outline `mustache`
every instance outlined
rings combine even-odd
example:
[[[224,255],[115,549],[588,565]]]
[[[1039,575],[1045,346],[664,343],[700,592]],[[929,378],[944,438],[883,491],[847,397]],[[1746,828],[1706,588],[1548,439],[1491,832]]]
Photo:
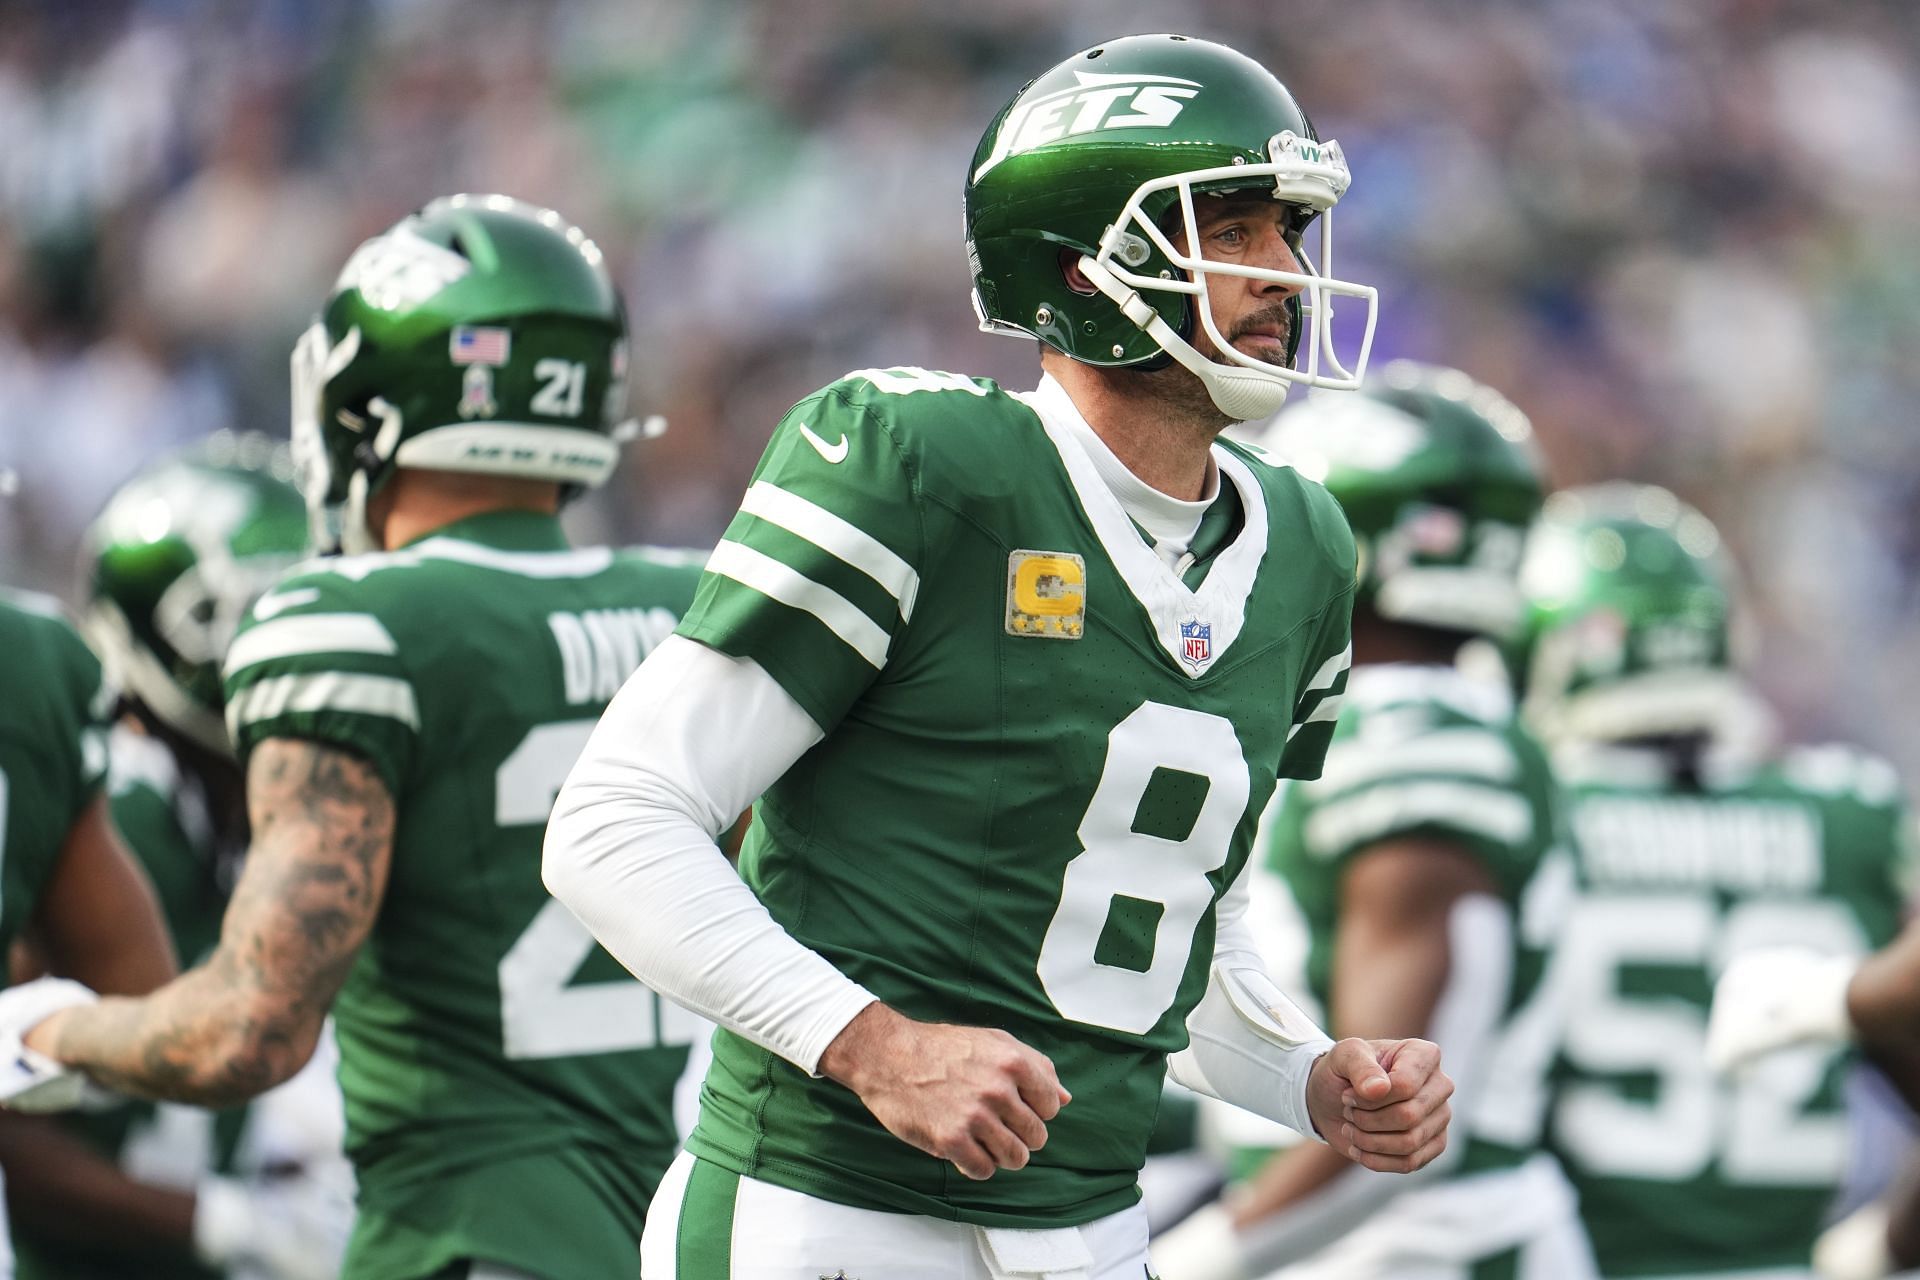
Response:
[[[1292,337],[1293,316],[1290,310],[1282,304],[1242,318],[1227,334],[1230,343],[1257,330],[1277,326],[1279,338],[1284,342]]]

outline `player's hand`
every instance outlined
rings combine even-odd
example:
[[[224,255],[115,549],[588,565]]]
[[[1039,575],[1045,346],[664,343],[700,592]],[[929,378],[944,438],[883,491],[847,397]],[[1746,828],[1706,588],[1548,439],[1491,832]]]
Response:
[[[67,1110],[80,1105],[87,1094],[87,1079],[82,1073],[70,1070],[26,1042],[29,1035],[63,1010],[94,1002],[98,998],[88,987],[68,979],[45,977],[0,991],[0,1105],[23,1112],[46,1112]]]
[[[821,1073],[849,1087],[890,1132],[910,1145],[952,1163],[967,1177],[983,1181],[1000,1168],[1020,1169],[1047,1140],[1046,1125],[1070,1099],[1047,1057],[998,1029],[918,1022],[876,1001],[851,1020],[818,1060]]]
[[[1421,1039],[1377,1040],[1343,1039],[1313,1065],[1308,1084],[1308,1110],[1317,1130],[1331,1146],[1365,1168],[1381,1172],[1411,1173],[1431,1162],[1446,1149],[1453,1081],[1440,1069],[1440,1050],[1436,1044]]]
[[[204,1179],[196,1189],[193,1229],[195,1250],[200,1259],[216,1269],[268,1276],[275,1280],[332,1280],[339,1275],[354,1217],[351,1175],[341,1173],[300,1173],[243,1180],[215,1177]]]
[[[1859,960],[1798,947],[1757,948],[1734,956],[1716,983],[1705,1048],[1710,1065],[1721,1072],[1737,1071],[1773,1050],[1808,1042],[1844,1042],[1852,1037],[1846,1003],[1847,988]]]

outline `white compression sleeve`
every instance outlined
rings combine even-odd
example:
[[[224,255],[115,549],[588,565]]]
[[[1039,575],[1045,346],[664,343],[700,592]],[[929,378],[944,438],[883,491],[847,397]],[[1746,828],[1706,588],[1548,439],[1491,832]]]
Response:
[[[819,728],[772,677],[750,660],[732,658],[687,638],[669,637],[646,659],[609,705],[558,797],[547,829],[542,873],[547,886],[637,978],[676,1001],[813,1073],[826,1046],[875,997],[781,928],[714,844],[717,835],[823,736]]]
[[[1457,1083],[1452,1108],[1456,1118],[1472,1113],[1512,977],[1513,921],[1506,905],[1486,894],[1473,893],[1456,900],[1449,914],[1449,973],[1426,1034],[1440,1045],[1448,1073]],[[1441,1175],[1466,1153],[1466,1134],[1456,1131],[1450,1135],[1447,1150],[1427,1167],[1411,1175],[1380,1173],[1354,1165],[1305,1199],[1240,1231],[1242,1261],[1252,1274],[1263,1274],[1321,1249],[1364,1222],[1390,1200]]]
[[[1309,1137],[1317,1137],[1306,1105],[1306,1085],[1313,1063],[1332,1047],[1332,1041],[1274,985],[1245,918],[1250,892],[1251,861],[1216,907],[1216,944],[1208,985],[1199,1004],[1188,1017],[1189,1047],[1169,1057],[1169,1077],[1186,1087],[1272,1119]]]

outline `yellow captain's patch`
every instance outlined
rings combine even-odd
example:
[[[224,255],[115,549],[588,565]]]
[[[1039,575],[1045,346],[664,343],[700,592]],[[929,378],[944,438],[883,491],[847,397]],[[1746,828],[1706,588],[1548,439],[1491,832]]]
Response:
[[[1009,556],[1005,631],[1010,635],[1075,640],[1084,634],[1086,618],[1086,583],[1084,558],[1076,553],[1016,549]]]

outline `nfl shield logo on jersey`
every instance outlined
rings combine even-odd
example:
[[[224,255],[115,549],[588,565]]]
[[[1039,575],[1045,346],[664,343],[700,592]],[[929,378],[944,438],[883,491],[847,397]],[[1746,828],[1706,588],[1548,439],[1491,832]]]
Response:
[[[1182,645],[1182,656],[1185,662],[1197,671],[1209,663],[1212,657],[1211,638],[1211,624],[1196,620],[1179,623]]]

